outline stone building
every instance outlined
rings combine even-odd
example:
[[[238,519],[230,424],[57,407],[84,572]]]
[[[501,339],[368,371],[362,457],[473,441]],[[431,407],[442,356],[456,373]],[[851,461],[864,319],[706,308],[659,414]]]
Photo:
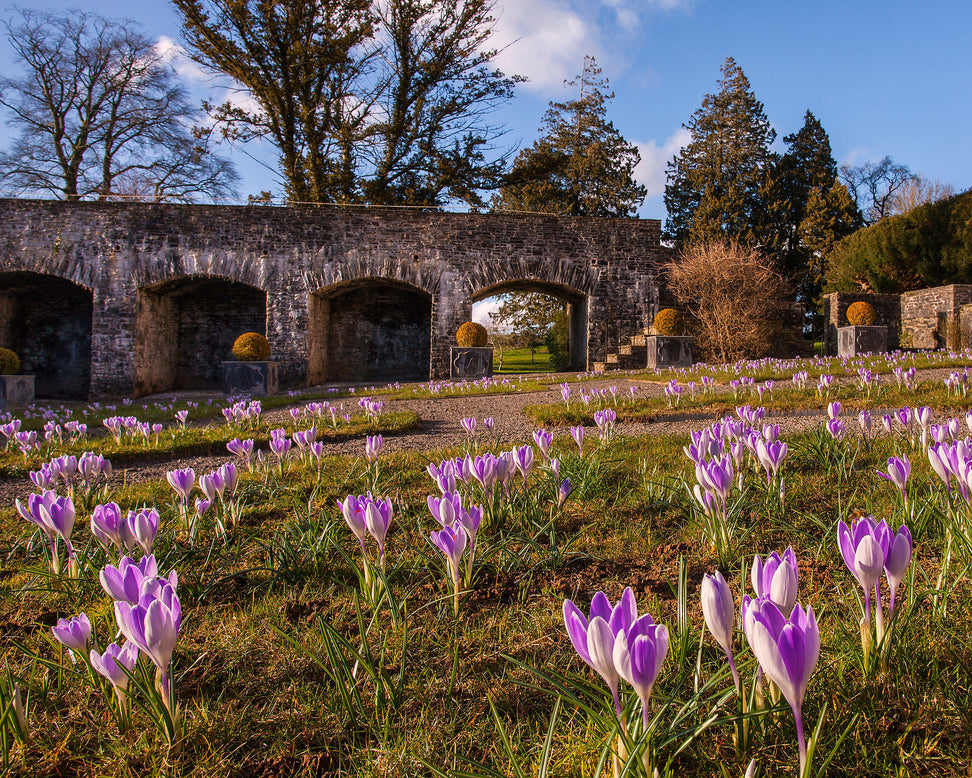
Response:
[[[571,369],[585,370],[627,335],[649,325],[658,306],[658,269],[668,258],[657,220],[574,218],[512,214],[464,214],[415,209],[317,207],[215,206],[44,201],[0,199],[0,344],[20,353],[24,371],[35,373],[38,397],[71,398],[147,394],[175,389],[216,388],[219,362],[228,357],[233,339],[247,330],[267,334],[284,385],[298,386],[338,381],[386,382],[446,377],[455,330],[471,317],[472,303],[507,291],[536,290],[560,298],[570,305]]]

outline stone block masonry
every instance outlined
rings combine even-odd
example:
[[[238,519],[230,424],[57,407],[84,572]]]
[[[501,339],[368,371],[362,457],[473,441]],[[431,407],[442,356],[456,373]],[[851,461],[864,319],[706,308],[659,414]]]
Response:
[[[9,345],[52,377],[45,385],[38,368],[38,395],[80,398],[137,394],[214,385],[229,343],[248,329],[266,334],[285,387],[340,380],[376,382],[447,377],[455,330],[471,317],[472,302],[507,291],[538,290],[559,297],[570,305],[572,368],[587,369],[624,335],[649,325],[658,309],[658,271],[671,255],[660,243],[659,221],[492,214],[459,214],[407,209],[317,207],[215,206],[44,201],[0,199],[0,345]]]

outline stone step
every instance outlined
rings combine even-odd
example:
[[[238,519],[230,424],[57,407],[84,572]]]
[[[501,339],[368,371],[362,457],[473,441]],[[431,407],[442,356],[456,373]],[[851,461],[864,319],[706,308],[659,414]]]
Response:
[[[595,361],[592,367],[592,372],[597,373],[601,373],[605,372],[607,367],[605,362]]]
[[[630,341],[632,346],[642,347],[642,348],[646,346],[646,339],[647,335],[643,334],[639,334],[637,335],[631,336]]]
[[[605,357],[605,362],[609,367],[613,366],[616,367],[619,361],[619,357],[617,352],[608,352]]]

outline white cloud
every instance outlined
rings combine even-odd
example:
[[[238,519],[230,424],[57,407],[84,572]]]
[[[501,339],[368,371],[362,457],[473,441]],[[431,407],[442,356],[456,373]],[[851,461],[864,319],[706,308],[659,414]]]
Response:
[[[636,144],[642,159],[634,171],[634,176],[637,181],[647,187],[649,199],[663,194],[666,182],[666,165],[680,149],[687,145],[691,139],[691,135],[687,129],[681,127],[672,134],[660,145],[654,140]]]
[[[502,301],[497,297],[492,297],[473,303],[472,310],[472,320],[487,327],[491,327],[491,322],[489,318],[489,314],[498,310]]]
[[[596,26],[591,22],[582,18],[565,0],[507,0],[503,7],[497,10],[495,28],[490,44],[501,50],[496,59],[497,66],[506,73],[526,76],[529,80],[525,87],[532,90],[543,91],[560,87],[564,80],[574,77],[582,67],[584,54],[596,53],[598,33]]]
[[[179,77],[190,82],[207,85],[212,83],[214,76],[197,63],[190,59],[184,48],[167,36],[160,36],[155,45],[156,51],[163,61],[171,65]]]

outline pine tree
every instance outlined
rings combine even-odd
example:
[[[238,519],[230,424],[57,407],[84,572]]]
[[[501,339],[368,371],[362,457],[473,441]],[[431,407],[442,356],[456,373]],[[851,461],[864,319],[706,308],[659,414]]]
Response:
[[[723,65],[718,93],[705,95],[701,106],[684,126],[691,134],[692,139],[668,165],[665,204],[668,212],[665,233],[679,249],[691,243],[730,239],[752,247],[765,245],[771,221],[767,200],[769,174],[775,160],[770,148],[776,136],[744,73],[731,57]]]
[[[646,188],[636,183],[633,174],[641,155],[606,118],[606,103],[615,96],[608,91],[608,80],[602,76],[593,57],[585,57],[583,72],[567,85],[578,88],[578,98],[565,102],[551,102],[540,129],[541,137],[517,156],[506,183],[492,202],[493,210],[520,210],[578,216],[633,216],[646,195]]]
[[[837,182],[837,164],[833,158],[828,135],[814,115],[807,110],[803,126],[799,131],[784,138],[788,148],[773,168],[769,186],[769,201],[772,223],[765,248],[768,254],[775,257],[778,269],[796,292],[797,299],[809,305],[815,305],[822,287],[821,250],[826,251],[842,238],[860,226],[860,217],[846,189]]]

